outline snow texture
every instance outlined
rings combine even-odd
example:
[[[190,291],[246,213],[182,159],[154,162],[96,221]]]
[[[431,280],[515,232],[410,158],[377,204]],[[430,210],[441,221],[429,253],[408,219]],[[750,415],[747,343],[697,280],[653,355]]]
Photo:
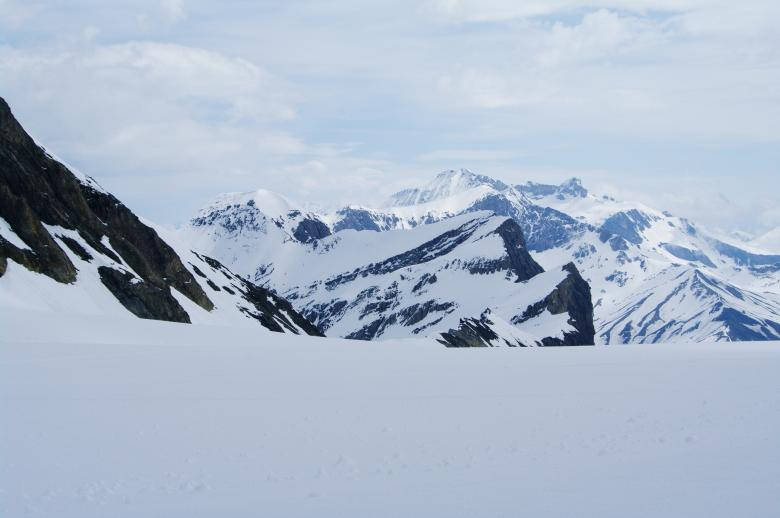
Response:
[[[351,517],[596,516],[603,517],[774,517],[780,513],[777,496],[780,477],[780,377],[780,343],[640,345],[627,347],[449,350],[425,341],[401,341],[372,344],[269,333],[256,329],[182,324],[103,317],[48,315],[45,327],[35,312],[0,312],[0,413],[0,509],[3,516],[78,518],[156,516],[190,518],[220,516]]]

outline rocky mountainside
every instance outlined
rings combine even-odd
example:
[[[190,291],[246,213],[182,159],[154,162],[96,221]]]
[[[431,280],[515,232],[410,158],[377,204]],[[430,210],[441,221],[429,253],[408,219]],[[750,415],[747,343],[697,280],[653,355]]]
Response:
[[[396,193],[382,207],[348,206],[328,214],[308,214],[307,218],[334,235],[309,243],[314,249],[327,250],[353,231],[363,236],[358,240],[381,245],[384,238],[374,239],[370,234],[404,232],[483,212],[511,219],[522,231],[526,248],[534,260],[549,271],[572,262],[592,289],[597,342],[612,343],[669,340],[722,340],[769,339],[775,336],[780,288],[780,256],[712,234],[690,221],[647,206],[590,193],[577,178],[558,185],[531,183],[513,185],[462,169],[442,172],[426,185]],[[299,243],[292,247],[281,246],[282,250],[294,249],[306,240],[297,240],[288,229],[273,239],[254,233],[239,234],[214,225],[206,232],[195,232],[195,242],[217,254],[234,267],[257,282],[287,290],[293,288],[288,279],[298,276],[284,264],[297,253],[262,251],[280,240]],[[636,295],[652,291],[666,301],[654,324],[674,326],[680,323],[662,315],[689,311],[688,303],[695,298],[701,310],[690,318],[697,331],[652,333],[647,325],[650,299],[638,305]],[[464,326],[470,330],[498,325],[505,315],[493,313],[482,315],[487,306],[451,323],[448,332]],[[734,297],[705,296],[693,280],[706,278]],[[644,333],[620,332],[624,329],[645,329]],[[372,260],[359,258],[355,268]],[[736,314],[750,319],[748,324],[741,323]],[[334,269],[319,272],[329,276]],[[620,322],[621,330],[615,331],[616,322]]]
[[[591,194],[577,178],[557,185],[528,182],[512,186],[466,170],[441,172],[429,185],[408,192],[425,193],[420,203],[414,204],[408,196],[395,195],[380,209],[361,208],[362,222],[374,222],[372,230],[407,228],[481,210],[512,218],[522,229],[534,259],[548,269],[572,261],[592,288],[598,342],[611,343],[681,340],[694,341],[717,340],[775,339],[780,307],[777,302],[780,291],[780,255],[765,252],[740,243],[734,243],[712,234],[683,218],[639,204]],[[681,324],[672,314],[687,314],[694,298],[699,311],[691,315],[685,331],[671,332]],[[637,295],[650,292],[659,295],[664,311],[646,307],[653,298],[638,305]],[[360,229],[359,225],[346,225],[342,212],[337,212],[331,219],[337,225]],[[701,285],[721,286],[729,296],[715,296]],[[623,333],[615,331],[616,322],[621,322]],[[398,198],[409,201],[399,207]],[[665,326],[664,331],[650,331]]]
[[[278,296],[235,275],[217,261],[186,248],[178,252],[162,239],[156,230],[144,223],[115,197],[100,187],[93,179],[72,171],[35,142],[17,122],[5,101],[0,98],[0,304],[80,312],[128,312],[141,318],[183,322],[219,319],[255,322],[270,330],[320,335],[319,331]]]
[[[489,311],[494,321],[506,321],[516,332],[511,341],[469,341],[469,345],[584,345],[593,343],[593,317],[589,287],[572,264],[545,272],[529,253],[521,227],[513,219],[485,211],[470,212],[424,224],[379,233],[342,229],[315,241],[296,239],[285,216],[271,216],[279,210],[272,204],[267,210],[262,205],[266,196],[248,192],[209,206],[181,234],[181,239],[193,243],[257,283],[271,288],[286,298],[322,331],[330,335],[366,340],[419,336],[431,336],[456,347],[464,344],[454,339],[462,320],[477,318]],[[333,223],[332,217],[309,215],[309,220]],[[286,215],[297,211],[293,208],[285,207]],[[419,194],[429,198],[430,189]]]

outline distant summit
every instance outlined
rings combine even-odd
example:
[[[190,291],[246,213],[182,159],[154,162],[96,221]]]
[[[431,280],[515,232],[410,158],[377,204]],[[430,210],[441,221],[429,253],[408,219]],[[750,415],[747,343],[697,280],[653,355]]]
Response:
[[[315,214],[303,211],[282,195],[262,188],[255,191],[222,194],[199,211],[199,215],[191,220],[191,225],[195,227],[219,227],[226,233],[239,234],[266,234],[270,232],[280,232],[292,239],[306,243],[331,235],[329,227]]]
[[[441,172],[430,182],[421,188],[406,189],[391,196],[385,205],[389,207],[396,207],[418,205],[449,197],[480,186],[487,186],[498,191],[503,191],[510,189],[508,185],[498,180],[482,175],[477,174],[467,169],[449,170]]]
[[[514,187],[531,199],[538,199],[550,196],[554,196],[561,200],[569,198],[583,198],[588,195],[588,191],[583,186],[580,178],[570,178],[559,185],[543,184],[529,181],[524,184],[519,184]]]

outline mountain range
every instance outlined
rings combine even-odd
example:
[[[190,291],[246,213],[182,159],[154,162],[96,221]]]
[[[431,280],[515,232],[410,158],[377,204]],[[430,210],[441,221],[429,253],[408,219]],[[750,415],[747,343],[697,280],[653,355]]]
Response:
[[[321,336],[320,332],[285,300],[235,274],[216,260],[183,246],[176,249],[93,179],[69,168],[39,145],[19,125],[4,100],[0,99],[0,307],[65,313],[133,315],[142,318],[184,323],[196,322],[258,325],[267,330]]]
[[[231,326],[255,325],[266,330],[319,336],[326,334],[362,340],[399,336],[429,337],[451,347],[591,345],[594,339],[590,288],[571,263],[546,272],[529,254],[520,226],[512,219],[484,210],[410,229],[380,234],[346,229],[334,234],[333,226],[315,215],[295,208],[282,197],[265,191],[223,196],[196,217],[189,228],[175,233],[143,221],[92,178],[73,170],[32,139],[17,122],[5,101],[0,100],[0,307],[58,313],[115,314],[182,323],[199,322]]]
[[[167,229],[141,219],[93,179],[72,169],[28,136],[3,100],[0,104],[0,307],[101,314],[110,313],[169,321],[258,326],[264,330],[367,340],[425,337],[451,347],[580,345],[670,341],[767,340],[780,338],[780,257],[733,238],[723,238],[681,217],[640,204],[592,194],[575,177],[559,185],[528,182],[515,185],[464,169],[443,171],[427,183],[398,192],[377,207],[353,204],[328,212],[307,210],[278,194],[264,190],[219,195],[180,229]]]
[[[524,239],[521,247],[535,264],[548,271],[573,270],[591,286],[596,342],[607,344],[670,341],[743,340],[780,339],[780,256],[716,235],[686,219],[648,206],[590,193],[576,177],[557,185],[528,182],[514,185],[463,169],[443,171],[426,184],[396,193],[378,208],[352,204],[328,213],[306,212],[281,196],[265,191],[225,195],[203,209],[182,232],[190,240],[250,279],[283,295],[322,329],[330,329],[341,336],[358,336],[371,339],[414,335],[424,331],[414,318],[408,327],[403,324],[407,300],[425,304],[440,315],[457,306],[458,326],[450,316],[437,323],[436,330],[473,325],[479,321],[508,322],[517,327],[517,307],[509,311],[501,300],[524,301],[518,292],[487,281],[473,265],[468,275],[439,285],[426,301],[419,300],[414,281],[406,289],[400,279],[374,266],[437,235],[456,235],[479,225],[517,225]],[[438,262],[409,270],[408,277],[420,283],[423,276],[439,280],[453,262],[471,265],[490,261],[496,250],[476,232],[477,240],[462,242],[472,248],[453,248]],[[388,303],[356,303],[356,297],[369,297],[367,289],[375,289],[371,297],[387,297]],[[383,282],[355,282],[367,271],[375,281],[384,274]],[[324,279],[327,290],[315,283]],[[497,216],[502,222],[488,223]],[[479,304],[489,313],[478,312]]]

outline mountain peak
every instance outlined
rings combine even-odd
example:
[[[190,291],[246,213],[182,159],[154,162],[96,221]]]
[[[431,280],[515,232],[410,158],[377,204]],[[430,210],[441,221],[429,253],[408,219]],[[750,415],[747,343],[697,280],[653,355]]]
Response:
[[[508,185],[500,181],[484,175],[478,174],[464,168],[439,172],[434,179],[421,188],[412,188],[401,191],[393,195],[385,205],[390,206],[408,206],[421,204],[448,197],[482,186],[487,186],[498,191],[503,191],[509,189]]]
[[[283,196],[275,192],[264,189],[260,189],[253,191],[224,193],[219,195],[211,202],[201,209],[200,214],[204,215],[233,206],[247,206],[252,207],[268,216],[273,217],[286,214],[295,209],[293,203]]]
[[[31,137],[28,135],[14,116],[10,107],[4,99],[0,96],[0,137],[3,141],[13,143],[18,145],[27,144],[32,141]]]
[[[560,194],[568,195],[574,197],[585,197],[589,192],[583,187],[581,179],[576,177],[573,177],[560,184],[558,190]]]
[[[515,187],[528,197],[532,199],[537,199],[549,196],[554,196],[559,199],[576,198],[585,198],[589,192],[583,187],[581,179],[573,177],[558,185],[550,184],[545,184],[529,181],[524,184],[519,184]]]

